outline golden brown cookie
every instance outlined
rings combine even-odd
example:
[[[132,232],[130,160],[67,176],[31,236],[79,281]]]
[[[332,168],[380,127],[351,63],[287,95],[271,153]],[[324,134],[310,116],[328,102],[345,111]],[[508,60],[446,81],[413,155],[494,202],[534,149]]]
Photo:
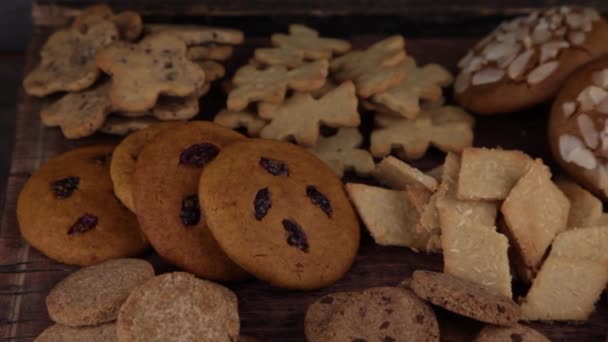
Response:
[[[96,326],[75,328],[64,326],[59,324],[55,324],[44,330],[33,342],[56,342],[77,341],[100,342],[117,342],[118,340],[116,334],[116,324],[113,322]]]
[[[514,112],[545,101],[553,97],[567,77],[578,67],[608,52],[608,46],[602,43],[608,36],[608,24],[594,8],[560,6],[533,12],[527,16],[520,17],[504,22],[475,46],[458,64],[461,69],[454,86],[456,98],[466,109],[482,114],[493,114]]]
[[[228,256],[243,268],[259,278],[279,287],[299,289],[313,289],[329,285],[341,278],[353,263],[359,244],[359,225],[354,211],[344,192],[341,181],[324,163],[308,152],[294,145],[277,141],[253,139],[232,144],[225,148],[219,156],[203,170],[200,181],[199,194],[202,210],[213,235]]]
[[[96,4],[83,9],[77,17],[74,20],[72,27],[78,30],[84,29],[101,21],[112,21],[116,26],[122,39],[129,41],[134,41],[141,35],[143,28],[143,24],[141,16],[137,12],[131,11],[125,11],[115,15],[110,7],[105,4]]]
[[[208,43],[230,44],[232,45],[241,44],[244,39],[244,34],[240,31],[233,29],[229,29],[213,27],[190,25],[174,25],[152,24],[145,27],[146,32],[151,34],[158,33],[166,33],[174,36],[183,41],[188,45],[198,45]]]
[[[17,207],[17,216],[21,232],[26,241],[53,260],[68,264],[89,265],[116,258],[134,256],[144,251],[148,245],[144,236],[140,230],[135,216],[114,196],[112,183],[109,172],[109,167],[113,146],[91,146],[73,150],[48,160],[29,178],[19,196]]]
[[[236,280],[246,278],[246,273],[230,260],[218,246],[207,227],[207,216],[201,214],[199,207],[198,187],[201,171],[231,143],[245,138],[236,132],[208,122],[194,121],[160,132],[146,144],[139,155],[133,176],[133,201],[137,217],[144,232],[159,255],[179,267],[200,277],[217,280]]]

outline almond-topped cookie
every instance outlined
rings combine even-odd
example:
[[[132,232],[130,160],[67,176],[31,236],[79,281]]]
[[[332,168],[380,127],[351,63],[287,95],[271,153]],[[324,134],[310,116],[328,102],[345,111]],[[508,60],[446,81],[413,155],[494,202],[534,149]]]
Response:
[[[608,58],[604,57],[585,66],[572,75],[565,83],[552,106],[548,128],[549,142],[553,156],[562,168],[574,179],[588,189],[604,199],[608,199],[608,119]]]
[[[481,114],[490,114],[507,113],[524,109],[552,98],[568,75],[580,66],[608,52],[608,45],[603,43],[608,36],[608,24],[593,8],[561,6],[539,11],[504,22],[495,30],[479,42],[459,63],[460,73],[456,79],[454,87],[456,98],[465,108]]]

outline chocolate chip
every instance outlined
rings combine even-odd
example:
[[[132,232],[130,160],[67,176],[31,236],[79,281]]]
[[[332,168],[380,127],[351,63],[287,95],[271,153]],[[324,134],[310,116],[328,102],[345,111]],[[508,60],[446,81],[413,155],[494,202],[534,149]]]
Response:
[[[75,190],[78,189],[79,181],[79,177],[68,177],[61,179],[57,180],[51,183],[51,188],[54,193],[55,197],[59,199],[69,198]]]
[[[385,313],[387,313],[389,315],[393,313],[395,311],[392,309],[385,309]]]
[[[420,314],[417,314],[415,318],[417,323],[419,324],[423,324],[424,320],[424,315]]]
[[[386,329],[390,326],[390,322],[386,321],[385,321],[380,325],[379,329],[384,330],[382,329]]]
[[[382,342],[394,342],[397,340],[394,337],[390,336],[385,336],[382,340]]]
[[[265,169],[269,173],[274,176],[289,176],[289,170],[287,166],[284,162],[277,160],[265,157],[260,157],[259,165]]]
[[[180,155],[180,159],[179,164],[192,165],[196,167],[202,167],[214,159],[219,153],[219,149],[216,145],[209,143],[202,143],[198,144],[194,144],[184,149]]]
[[[330,304],[334,302],[334,298],[330,296],[325,296],[327,297],[323,297],[320,301],[320,303],[325,304]]]
[[[185,226],[190,226],[198,224],[200,220],[200,210],[199,206],[198,195],[194,194],[192,195],[187,195],[182,199],[182,203],[180,215],[182,222]]]
[[[287,219],[283,219],[282,223],[285,230],[287,234],[287,242],[289,246],[295,247],[301,250],[306,253],[308,252],[309,246],[305,232],[303,230],[295,221]]]
[[[164,68],[169,69],[173,67],[173,66],[172,62],[168,61],[164,63]]]
[[[86,213],[77,220],[70,228],[67,233],[70,235],[80,233],[84,233],[95,228],[98,223],[98,218],[91,214]]]
[[[306,194],[310,199],[313,204],[317,206],[330,218],[332,214],[332,210],[331,205],[329,199],[314,186],[310,185],[306,187]]]
[[[505,307],[501,305],[497,305],[497,309],[499,313],[505,313],[506,311]]]
[[[518,334],[514,333],[510,335],[511,340],[514,342],[522,342],[523,340],[522,336]]]
[[[384,305],[388,304],[392,302],[392,299],[390,297],[386,296],[381,296],[381,300]]]
[[[268,188],[261,188],[256,194],[254,201],[254,212],[255,218],[260,222],[265,216],[272,205],[270,195]]]

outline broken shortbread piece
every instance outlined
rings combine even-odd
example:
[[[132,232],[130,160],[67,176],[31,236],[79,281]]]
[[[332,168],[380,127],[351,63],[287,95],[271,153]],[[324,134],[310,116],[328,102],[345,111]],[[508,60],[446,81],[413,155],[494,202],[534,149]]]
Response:
[[[421,171],[398,159],[392,156],[388,156],[379,163],[376,166],[372,174],[379,182],[397,190],[403,190],[407,186],[420,186],[432,192],[436,191],[437,187],[437,181],[432,177],[425,174]]]
[[[592,312],[597,301],[608,282],[608,226],[567,230],[556,237],[549,255],[539,272],[527,295],[521,302],[523,320],[562,320],[573,321],[586,320]]]
[[[520,151],[480,148],[468,148],[463,150],[462,155],[462,165],[458,180],[458,198],[472,200],[500,200],[505,199],[515,184],[528,168],[532,160],[529,156]]]
[[[597,224],[602,214],[603,206],[601,201],[591,193],[577,184],[567,179],[558,179],[556,184],[571,202],[567,226],[567,228],[580,228],[593,226]]]
[[[525,174],[521,177],[503,203],[501,210],[505,220],[505,232],[508,236],[524,266],[534,272],[538,269],[545,253],[556,234],[566,229],[570,204],[569,200],[551,180],[551,174],[548,167],[544,165],[540,159],[536,159]]]

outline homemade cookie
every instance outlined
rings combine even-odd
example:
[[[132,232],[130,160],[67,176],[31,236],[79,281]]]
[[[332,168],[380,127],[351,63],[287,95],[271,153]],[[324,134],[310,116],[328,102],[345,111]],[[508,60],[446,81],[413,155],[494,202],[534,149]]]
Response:
[[[608,134],[605,116],[608,111],[608,57],[603,57],[575,71],[564,84],[552,106],[548,126],[549,143],[553,156],[564,171],[580,184],[605,200],[608,199],[608,158],[606,152],[608,145]]]
[[[439,330],[436,318],[430,306],[418,298],[409,290],[396,287],[378,287],[352,292],[331,294],[322,298],[308,308],[305,320],[305,329],[307,338],[309,342],[358,341],[439,341]],[[311,327],[316,323],[319,327]]]
[[[209,43],[214,43],[234,45],[243,43],[244,37],[243,32],[236,30],[223,28],[202,26],[188,25],[173,25],[151,24],[145,26],[145,30],[150,34],[159,33],[166,33],[174,36],[185,42],[187,46],[198,45]]]
[[[191,274],[180,272],[165,274],[155,277],[133,291],[129,296],[120,310],[117,323],[117,331],[118,339],[123,342],[174,341],[228,342],[237,341],[239,334],[240,326],[237,299],[234,293],[224,287],[214,283],[196,278]]]
[[[132,211],[135,211],[133,200],[133,175],[135,171],[135,166],[141,152],[145,145],[157,134],[166,128],[173,127],[180,123],[169,122],[152,124],[145,128],[126,137],[114,150],[110,167],[110,174],[114,187],[114,192],[124,205]]]
[[[43,331],[33,342],[56,342],[77,341],[100,342],[117,342],[118,340],[116,333],[116,324],[113,322],[96,326],[75,328],[65,326],[58,324],[54,324]]]
[[[370,174],[374,168],[374,162],[370,153],[366,150],[359,148],[363,141],[363,137],[357,128],[340,128],[335,135],[327,137],[319,137],[315,146],[308,150],[326,163],[339,177],[343,176],[345,171],[353,170],[357,175],[366,176]]]
[[[499,342],[508,341],[531,342],[550,342],[549,339],[539,332],[527,326],[519,324],[509,327],[503,327],[488,325],[481,330],[473,342]]]
[[[44,45],[40,53],[41,58],[40,63],[23,80],[24,89],[30,95],[43,96],[60,91],[77,91],[85,89],[92,85],[97,79],[100,73],[95,61],[97,52],[118,39],[118,32],[113,22],[101,21],[80,30],[72,29],[62,29],[51,35]]]
[[[117,318],[120,307],[134,288],[139,286],[148,280],[154,277],[154,270],[151,264],[144,260],[136,259],[114,259],[96,265],[81,269],[67,276],[54,287],[46,298],[46,303],[50,318],[55,322],[63,325],[75,327],[95,325],[113,321]]]
[[[91,265],[110,259],[138,255],[146,249],[148,244],[138,226],[135,216],[114,196],[112,183],[109,173],[109,166],[113,146],[91,146],[73,150],[48,160],[28,179],[19,196],[17,206],[17,216],[22,236],[31,245],[50,258],[61,263],[79,265]]]
[[[101,21],[112,21],[116,26],[122,39],[129,41],[134,41],[141,35],[143,28],[143,24],[141,16],[137,12],[131,11],[125,11],[115,15],[110,7],[105,4],[96,4],[83,9],[77,17],[74,20],[72,27],[77,30],[85,30],[90,26]]]
[[[114,44],[101,51],[97,56],[96,60],[97,66],[110,75],[112,79],[110,94],[113,105],[118,109],[130,112],[141,112],[152,108],[161,94],[165,95],[182,97],[194,94],[197,90],[202,88],[205,81],[205,75],[201,68],[186,57],[186,45],[180,40],[169,34],[157,34],[145,38],[137,44],[120,43]]]
[[[418,270],[413,272],[409,287],[420,297],[432,303],[448,310],[470,318],[492,324],[504,326],[511,326],[517,323],[520,318],[520,309],[518,305],[509,298],[492,293],[482,286],[444,273],[438,273],[427,271]]]
[[[237,111],[222,110],[216,114],[213,121],[217,124],[232,129],[245,128],[249,137],[258,137],[260,132],[267,124],[266,120],[259,118],[256,114],[244,111],[239,112]]]
[[[224,77],[226,71],[224,67],[216,61],[208,60],[202,60],[200,61],[194,61],[205,73],[206,80],[209,84],[209,82],[213,82],[219,79]]]
[[[279,287],[298,289],[314,289],[332,284],[347,272],[354,260],[359,244],[359,224],[355,213],[344,191],[340,179],[320,160],[305,150],[292,144],[277,141],[252,139],[229,145],[204,169],[200,179],[199,196],[201,207],[210,229],[218,243],[232,260],[257,277]]]
[[[136,117],[132,118],[116,116],[109,116],[106,120],[102,127],[100,127],[99,131],[106,134],[110,134],[114,135],[125,136],[143,129],[151,125],[161,123],[161,121],[156,118],[147,116],[141,117]]]
[[[466,109],[482,114],[493,114],[515,112],[547,100],[553,97],[570,73],[580,66],[608,52],[608,47],[602,43],[608,36],[608,24],[594,8],[560,6],[533,12],[526,16],[518,17],[505,22],[478,43],[459,63],[460,71],[454,86],[456,98]]]
[[[599,220],[602,215],[603,205],[599,199],[589,192],[577,184],[564,178],[560,178],[555,183],[568,199],[570,202],[570,208],[568,218],[567,227],[568,229],[590,227],[596,225],[600,225]]]
[[[161,96],[156,104],[152,109],[152,115],[160,120],[188,120],[195,116],[199,113],[199,96],[194,94],[184,97],[179,97]]]
[[[292,138],[299,144],[303,146],[314,146],[320,135],[319,131],[322,124],[330,127],[358,127],[360,123],[360,118],[357,108],[357,99],[354,85],[350,82],[345,82],[319,99],[314,99],[310,94],[298,93],[276,108],[272,113],[270,123],[261,130],[260,137],[267,139],[285,140]]]
[[[228,59],[232,56],[233,52],[233,47],[228,45],[208,44],[203,46],[193,46],[188,48],[187,55],[189,59],[194,60],[212,60],[223,61]]]
[[[431,192],[437,191],[438,182],[434,178],[425,174],[421,171],[398,159],[392,156],[388,156],[375,166],[375,168],[372,174],[374,178],[383,184],[388,186],[393,189],[399,190],[403,190],[408,186],[421,187]]]
[[[133,177],[132,193],[135,212],[142,229],[159,255],[170,262],[187,271],[204,278],[218,280],[238,280],[247,277],[246,273],[230,260],[218,246],[207,227],[207,215],[202,215],[199,206],[198,186],[201,172],[215,157],[223,155],[223,149],[232,142],[246,138],[233,131],[208,122],[193,121],[162,131],[151,138],[141,151],[137,160]]]

